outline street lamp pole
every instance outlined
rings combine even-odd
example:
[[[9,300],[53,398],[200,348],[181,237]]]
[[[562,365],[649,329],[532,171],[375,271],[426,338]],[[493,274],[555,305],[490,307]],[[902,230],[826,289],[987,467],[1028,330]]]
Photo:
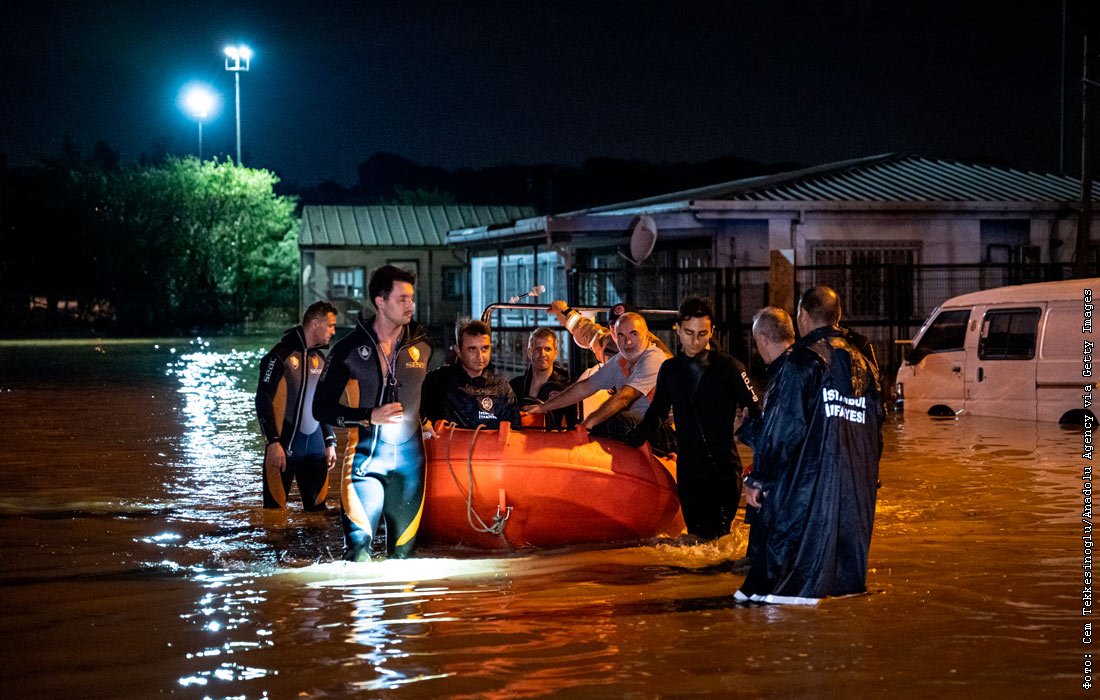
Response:
[[[241,166],[241,129],[240,106],[240,73],[249,71],[252,52],[250,48],[244,45],[238,46],[229,46],[225,48],[225,69],[234,73],[235,81],[236,140],[236,165]]]
[[[190,89],[185,98],[185,103],[187,108],[196,119],[198,123],[198,157],[201,162],[203,156],[203,138],[202,134],[203,122],[207,117],[214,104],[214,95],[202,86],[197,86]]]

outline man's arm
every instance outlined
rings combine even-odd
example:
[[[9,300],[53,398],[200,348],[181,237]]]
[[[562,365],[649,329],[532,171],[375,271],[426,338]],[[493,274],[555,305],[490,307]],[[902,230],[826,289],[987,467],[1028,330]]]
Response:
[[[652,400],[641,423],[630,431],[627,441],[630,444],[637,446],[650,439],[659,425],[666,419],[670,411],[672,398],[670,388],[671,362],[664,362],[658,373],[654,395]],[[633,387],[626,387],[635,391]]]
[[[579,402],[595,393],[600,387],[590,378],[575,383],[557,396],[538,406],[533,406],[529,412],[533,414],[540,414],[563,408]]]
[[[284,359],[273,349],[264,356],[260,363],[259,381],[255,397],[255,405],[258,421],[266,442],[269,445],[278,441],[280,437],[281,426],[278,422],[274,409],[274,401],[279,385],[283,378],[284,366]]]
[[[633,387],[628,385],[621,388],[588,417],[583,422],[586,428],[590,429],[598,425],[624,410],[628,409],[643,394]]]
[[[331,354],[316,388],[312,406],[314,418],[322,424],[341,426],[350,423],[369,421],[372,407],[351,407],[343,405],[340,400],[346,388],[350,373],[342,357],[335,353]]]

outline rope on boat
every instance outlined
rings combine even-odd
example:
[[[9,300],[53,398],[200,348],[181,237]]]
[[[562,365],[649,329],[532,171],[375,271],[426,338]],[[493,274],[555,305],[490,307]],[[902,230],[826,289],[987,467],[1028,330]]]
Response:
[[[477,438],[484,425],[478,425],[472,435],[467,460],[468,487],[464,490],[455,473],[451,461],[451,446],[457,425],[453,424],[447,443],[447,464],[453,480],[460,493],[464,494],[466,498],[468,523],[473,530],[483,533],[502,536],[503,530],[513,510],[513,506],[507,506],[503,513],[499,503],[493,519],[493,525],[487,525],[474,509],[472,501],[473,491],[472,458]]]

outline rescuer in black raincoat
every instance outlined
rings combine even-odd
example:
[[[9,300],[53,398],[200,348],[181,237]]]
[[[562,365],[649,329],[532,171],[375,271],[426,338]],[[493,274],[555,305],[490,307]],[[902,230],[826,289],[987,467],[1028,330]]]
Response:
[[[878,373],[870,362],[847,341],[837,325],[841,307],[836,292],[826,287],[816,287],[806,291],[800,300],[798,322],[803,337],[793,346],[770,388],[759,432],[753,441],[755,467],[745,487],[749,505],[762,505],[760,523],[765,535],[762,553],[754,558],[745,582],[735,595],[737,600],[771,603],[813,604],[823,597],[865,592],[868,555],[874,518],[883,414]]]
[[[653,399],[640,424],[631,431],[627,441],[636,446],[651,438],[667,419],[671,407],[676,427],[677,455],[677,490],[685,523],[690,534],[709,540],[728,535],[740,500],[742,467],[734,439],[734,426],[738,408],[758,412],[759,398],[743,365],[736,359],[708,346],[713,337],[714,315],[710,302],[690,296],[679,307],[677,332],[682,350],[660,366]]]

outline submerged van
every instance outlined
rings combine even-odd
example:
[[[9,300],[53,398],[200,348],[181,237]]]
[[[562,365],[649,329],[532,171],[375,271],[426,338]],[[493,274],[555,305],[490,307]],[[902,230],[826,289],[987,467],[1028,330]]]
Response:
[[[1100,292],[1100,277],[990,289],[951,298],[938,307],[916,335],[912,349],[897,374],[897,391],[906,412],[948,415],[966,411],[975,415],[1070,423],[1082,422],[1086,412],[1095,416],[1095,408],[1085,406],[1085,385],[1094,384],[1092,354],[1095,337],[1092,331],[1093,295]]]

